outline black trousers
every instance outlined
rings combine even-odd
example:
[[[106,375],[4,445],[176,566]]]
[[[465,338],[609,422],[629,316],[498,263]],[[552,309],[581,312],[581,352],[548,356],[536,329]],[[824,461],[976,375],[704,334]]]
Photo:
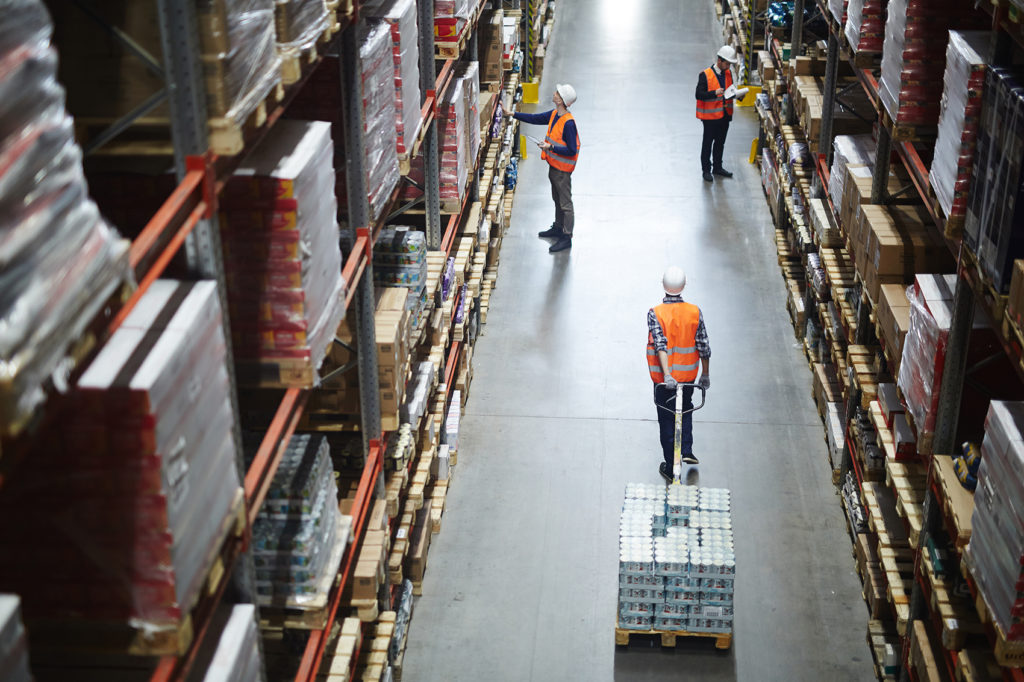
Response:
[[[725,141],[728,132],[730,121],[722,117],[722,119],[702,121],[704,127],[701,154],[701,161],[702,171],[706,173],[716,169],[721,169]]]
[[[657,407],[660,436],[664,459],[670,471],[674,465],[675,407],[676,391],[661,385],[654,385],[654,400]],[[682,414],[681,455],[692,454],[692,411]],[[692,398],[694,391],[694,386],[683,386],[683,410],[692,410],[693,406]]]
[[[574,212],[571,183],[571,173],[549,166],[549,179],[551,186],[552,197],[555,207],[555,219],[554,224],[562,229],[563,233],[572,238],[574,225]]]

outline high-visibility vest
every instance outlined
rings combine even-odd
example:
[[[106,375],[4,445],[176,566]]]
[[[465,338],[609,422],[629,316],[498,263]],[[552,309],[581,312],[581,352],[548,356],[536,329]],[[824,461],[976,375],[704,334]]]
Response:
[[[565,146],[563,135],[564,127],[567,121],[574,120],[573,114],[568,113],[557,119],[557,109],[551,113],[545,139],[550,145]],[[581,145],[581,141],[577,130],[577,153],[570,157],[559,155],[551,149],[542,150],[541,158],[545,160],[554,168],[571,173],[575,167]]]
[[[733,99],[725,100],[724,95],[712,100],[696,100],[696,117],[701,120],[715,120],[722,119],[727,112],[731,117],[733,113]],[[733,84],[731,70],[726,68],[724,75],[725,85],[721,85],[712,67],[708,67],[704,72],[707,80],[708,91],[713,93],[720,88],[726,89]]]
[[[668,343],[668,364],[672,375],[678,382],[689,383],[696,379],[700,361],[695,341],[700,319],[700,309],[695,305],[683,302],[660,304],[653,309]],[[647,346],[647,356],[650,375],[654,383],[662,383],[664,378],[658,356],[654,346],[653,336],[649,334],[649,340]]]

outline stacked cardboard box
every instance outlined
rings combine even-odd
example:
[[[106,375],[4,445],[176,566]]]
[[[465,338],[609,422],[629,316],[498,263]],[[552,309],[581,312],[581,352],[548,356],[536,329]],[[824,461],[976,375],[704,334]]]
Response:
[[[946,217],[964,217],[968,203],[971,173],[981,114],[986,65],[982,54],[986,52],[991,38],[990,32],[950,31],[947,51],[943,93],[938,132],[933,159],[930,170],[930,183]]]
[[[882,52],[885,33],[885,12],[886,0],[849,0],[845,25],[845,35],[851,47],[854,52]]]
[[[850,233],[856,265],[871,300],[878,301],[881,284],[909,284],[917,272],[945,273],[955,271],[955,263],[944,241],[934,228],[928,214],[922,207],[861,205],[859,209],[860,222]]]
[[[894,363],[894,371],[898,372],[899,363],[903,353],[904,341],[910,325],[910,304],[906,293],[907,287],[902,284],[881,284],[876,309],[876,318],[882,334],[882,340],[888,352],[888,356]]]
[[[256,585],[259,603],[264,606],[299,608],[308,606],[319,608],[323,606],[347,544],[351,521],[350,517],[341,515],[337,501],[338,496],[327,438],[321,435],[296,434],[289,442],[253,527],[253,551],[256,568]]]
[[[360,16],[382,20],[387,24],[391,33],[396,112],[396,149],[399,155],[410,154],[419,131],[420,121],[420,108],[419,35],[415,1],[411,0],[377,0],[360,7]]]
[[[396,109],[396,95],[394,75],[393,43],[390,24],[367,20],[360,28],[360,47],[365,155],[365,184],[368,194],[370,219],[375,221],[380,217],[400,179],[397,150]]]
[[[341,277],[341,260],[334,194],[333,152],[329,123],[284,120],[274,127],[260,145],[251,152],[226,185],[221,204],[229,303],[232,315],[235,356],[240,359],[259,362],[298,361],[315,371],[321,364],[344,312],[345,284]]]
[[[64,91],[56,81],[57,55],[50,43],[52,27],[41,1],[19,0],[4,5],[4,25],[9,28],[0,39],[0,179],[0,367],[0,434],[18,433],[46,397],[43,387],[65,356],[68,346],[75,341],[127,274],[127,245],[106,223],[89,197],[81,164],[82,152],[75,142],[74,125],[64,108]]]
[[[377,602],[379,589],[383,586],[388,584],[387,575],[387,559],[390,548],[390,539],[386,530],[373,529],[366,531],[353,573],[352,588],[352,603],[364,612],[368,609],[372,612],[373,603]]]
[[[377,352],[380,406],[382,415],[393,425],[390,430],[398,427],[399,421],[398,415],[404,400],[410,359],[411,316],[407,308],[408,288],[385,288],[380,290],[381,294],[375,315],[376,348]]]
[[[29,458],[9,484],[0,503],[7,517],[22,516],[25,522],[3,528],[2,544],[9,549],[0,560],[0,579],[25,598],[25,609],[33,618],[71,616],[91,621],[140,622],[155,629],[176,627],[196,602],[215,553],[229,529],[229,518],[239,510],[240,492],[220,304],[215,283],[155,281],[83,374],[69,397],[62,430],[44,440],[44,457]],[[38,512],[27,516],[19,512],[29,496]]]
[[[995,289],[1001,293],[1009,291],[1014,259],[1024,257],[1024,203],[1021,199],[1024,158],[1020,122],[1024,116],[1024,83],[1017,72],[1000,68],[989,68],[986,73],[984,102],[971,181],[970,197],[962,240],[976,255],[983,271],[991,280]]]
[[[656,485],[627,483],[620,524],[619,596],[618,627],[642,631],[731,632],[733,624],[734,585],[736,570],[730,515],[729,490],[680,486]]]
[[[16,595],[0,594],[0,671],[3,675],[3,679],[12,682],[30,682],[32,678],[29,667],[28,644],[25,629],[21,621],[20,608],[20,600]]]
[[[987,20],[970,5],[956,0],[890,0],[888,4],[879,93],[879,98],[894,123],[921,126],[934,126],[938,119],[942,92],[934,86],[942,77],[949,29],[986,28]]]
[[[481,20],[480,29],[479,57],[480,61],[480,82],[488,84],[488,90],[497,91],[502,80],[503,67],[504,39],[504,11],[499,7],[491,13],[485,20]]]
[[[1020,473],[1024,470],[1024,402],[991,401],[985,421],[985,433],[981,449],[981,461],[971,525],[973,532],[964,554],[983,598],[1004,635],[1011,640],[1024,640],[1024,599],[1021,588],[1024,578],[1024,480]]]
[[[835,209],[842,214],[845,192],[845,186],[849,167],[856,169],[850,172],[854,177],[871,179],[875,153],[875,143],[872,135],[840,136],[835,137],[833,144],[834,150],[833,161],[830,172],[828,191]]]

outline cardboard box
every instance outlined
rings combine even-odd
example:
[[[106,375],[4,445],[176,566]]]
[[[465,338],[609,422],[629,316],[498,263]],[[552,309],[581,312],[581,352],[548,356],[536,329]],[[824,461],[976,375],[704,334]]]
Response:
[[[1018,326],[1022,326],[1022,321],[1024,321],[1024,260],[1018,258],[1014,263],[1011,284],[1007,306],[1007,310],[1008,314]]]
[[[416,521],[412,534],[409,556],[406,561],[406,575],[414,583],[422,581],[425,573],[427,558],[431,536],[430,510],[429,506],[425,506],[416,514]]]

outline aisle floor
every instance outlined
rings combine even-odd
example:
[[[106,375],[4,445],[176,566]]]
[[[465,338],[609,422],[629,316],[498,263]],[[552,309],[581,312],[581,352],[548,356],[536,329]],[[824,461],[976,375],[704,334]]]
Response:
[[[489,315],[474,355],[474,375],[442,531],[433,538],[422,596],[416,604],[404,666],[407,680],[718,680],[771,681],[872,680],[874,671],[865,638],[867,616],[811,390],[811,375],[785,311],[785,291],[775,252],[773,227],[755,167],[746,161],[758,127],[753,109],[738,109],[726,146],[725,165],[737,176],[708,185],[699,174],[700,123],[693,117],[696,74],[711,63],[722,33],[709,0],[681,4],[676,0],[559,0],[553,42],[548,52],[538,110],[546,110],[555,83],[572,82],[580,96],[573,108],[584,146],[573,180],[577,234],[572,250],[551,256],[536,232],[550,225],[553,213],[545,164],[535,152],[524,162]],[[734,647],[722,654],[706,639],[671,650],[642,646],[614,647],[618,517],[626,482],[660,482],[658,431],[645,359],[646,312],[661,299],[660,275],[667,265],[679,263],[688,271],[687,299],[702,307],[712,347],[711,384],[706,407],[695,415],[695,451],[702,460],[690,482],[731,489],[738,566]]]

